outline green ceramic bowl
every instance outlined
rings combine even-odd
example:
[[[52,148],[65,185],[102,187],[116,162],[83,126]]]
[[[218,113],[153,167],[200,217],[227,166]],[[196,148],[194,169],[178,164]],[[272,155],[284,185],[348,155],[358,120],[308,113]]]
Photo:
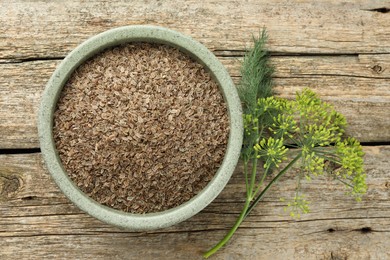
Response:
[[[41,100],[38,126],[41,150],[47,167],[54,180],[65,195],[82,210],[102,221],[113,225],[134,230],[149,230],[167,227],[185,220],[196,214],[213,201],[226,185],[232,174],[238,161],[242,144],[243,128],[241,107],[239,98],[235,87],[227,71],[214,55],[203,45],[189,37],[165,28],[153,26],[126,26],[109,30],[90,38],[68,54],[55,71],[47,84]],[[227,104],[230,121],[230,131],[227,150],[221,166],[211,181],[201,192],[185,203],[177,207],[157,213],[139,214],[126,213],[100,204],[90,198],[80,190],[69,178],[62,165],[53,140],[53,115],[61,90],[74,70],[88,59],[107,48],[129,42],[146,42],[166,44],[177,48],[194,58],[208,69],[219,84],[222,93]]]

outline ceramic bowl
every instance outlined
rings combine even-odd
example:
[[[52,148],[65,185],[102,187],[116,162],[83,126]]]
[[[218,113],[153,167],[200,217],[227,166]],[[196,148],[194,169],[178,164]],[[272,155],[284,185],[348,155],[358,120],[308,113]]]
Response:
[[[82,210],[102,221],[117,226],[134,230],[149,230],[167,227],[183,221],[195,215],[213,201],[226,185],[232,174],[239,159],[242,142],[243,130],[242,115],[240,101],[235,87],[227,71],[214,55],[203,45],[189,37],[170,29],[154,26],[126,26],[109,30],[93,37],[84,42],[67,55],[54,72],[47,84],[41,100],[38,127],[41,151],[47,168],[56,183],[65,195]],[[107,48],[129,42],[147,42],[165,44],[179,49],[201,63],[212,75],[219,85],[227,105],[230,122],[230,131],[226,153],[221,166],[205,188],[190,200],[177,207],[157,213],[135,214],[119,211],[103,205],[93,200],[80,190],[69,178],[62,165],[53,138],[53,116],[60,93],[65,83],[76,68],[88,59]]]

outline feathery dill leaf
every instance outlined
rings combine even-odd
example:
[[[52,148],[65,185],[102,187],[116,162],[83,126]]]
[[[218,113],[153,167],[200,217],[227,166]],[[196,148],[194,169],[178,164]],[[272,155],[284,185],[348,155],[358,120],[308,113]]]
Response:
[[[241,80],[238,87],[238,91],[243,105],[244,114],[249,114],[253,113],[257,105],[258,98],[264,98],[272,96],[272,77],[274,69],[269,63],[269,54],[265,47],[266,42],[268,37],[265,29],[264,28],[258,38],[253,36],[254,47],[247,52],[242,63],[241,70]]]

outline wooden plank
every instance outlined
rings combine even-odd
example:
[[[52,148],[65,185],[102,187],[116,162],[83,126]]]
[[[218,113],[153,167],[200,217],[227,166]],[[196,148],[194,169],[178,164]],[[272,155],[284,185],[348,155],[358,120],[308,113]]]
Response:
[[[377,79],[390,79],[390,54],[369,54],[347,55],[296,55],[294,56],[280,55],[272,53],[271,63],[276,68],[275,77],[280,78],[325,76],[334,77],[351,77]],[[229,71],[231,75],[238,76],[240,67],[241,57],[245,53],[243,52],[236,53],[229,51],[224,52],[216,51],[215,53],[221,60]],[[231,57],[234,55],[239,55],[239,57]],[[338,89],[343,93],[344,89]]]
[[[390,110],[389,84],[390,72],[390,30],[389,1],[341,1],[327,0],[321,2],[276,0],[271,2],[251,0],[244,2],[230,0],[216,1],[188,1],[183,5],[177,1],[76,1],[17,1],[0,0],[0,149],[29,148],[38,147],[36,117],[40,94],[58,62],[71,50],[90,36],[117,26],[137,24],[152,24],[166,26],[192,36],[214,51],[228,68],[235,81],[238,81],[238,60],[231,56],[241,56],[252,35],[266,25],[270,35],[269,46],[273,53],[280,56],[271,58],[276,67],[275,83],[277,95],[289,98],[298,90],[307,86],[318,92],[324,99],[333,103],[350,121],[349,132],[366,142],[389,142],[390,122],[387,115]],[[201,259],[201,253],[219,240],[233,224],[243,204],[244,184],[240,165],[227,187],[219,197],[202,212],[185,222],[170,228],[151,232],[132,232],[111,227],[81,212],[62,195],[44,168],[39,153],[30,154],[0,155],[0,259],[82,259],[86,258],[97,259]],[[313,205],[311,214],[298,221],[293,221],[283,213],[283,205],[278,198],[290,196],[295,190],[292,173],[281,181],[256,209],[226,248],[217,255],[217,259],[389,259],[390,217],[389,190],[390,146],[365,147],[369,192],[361,204],[344,195],[343,187],[325,179],[313,180],[304,190]]]
[[[367,142],[385,142],[390,140],[390,121],[386,119],[390,110],[390,95],[388,82],[390,78],[390,55],[380,55],[338,56],[273,56],[271,60],[276,69],[275,78],[276,91],[278,95],[291,98],[295,92],[304,87],[310,87],[320,94],[323,99],[334,103],[339,111],[345,114],[350,124],[348,131],[362,141]],[[39,147],[37,136],[36,122],[40,96],[48,79],[58,64],[58,60],[50,60],[15,63],[8,63],[0,64],[0,148],[30,148]],[[220,56],[219,58],[229,71],[233,78],[238,82],[240,63],[241,58]]]
[[[149,232],[131,232],[106,225],[83,213],[70,203],[60,192],[44,169],[41,160],[41,154],[0,155],[0,249],[0,259],[22,258],[26,259],[59,258],[92,258],[96,259],[119,258],[155,259],[163,257],[169,259],[199,259],[202,252],[220,239],[234,222],[243,203],[244,190],[245,186],[240,165],[228,185],[217,199],[203,211],[189,220],[170,228]],[[386,242],[390,237],[390,227],[389,166],[390,146],[385,146],[364,147],[369,190],[362,203],[357,203],[351,198],[344,196],[344,187],[338,183],[322,178],[305,184],[303,189],[311,202],[312,212],[297,221],[290,219],[283,211],[284,204],[279,201],[279,197],[287,197],[294,193],[294,185],[293,172],[283,178],[279,182],[258,206],[244,223],[227,248],[218,254],[218,258],[246,259],[255,257],[255,259],[326,259],[338,257],[342,259],[386,259],[390,257],[390,244]]]
[[[0,64],[0,148],[26,148],[39,147],[37,129],[37,116],[40,98],[45,85],[58,62],[56,61],[36,61],[16,64]]]
[[[43,4],[38,1],[12,1],[2,0],[0,11],[0,59],[8,59],[12,60],[42,57],[62,57],[87,38],[111,28],[125,25],[150,24],[168,27],[189,35],[200,41],[213,50],[243,50],[251,37],[264,27],[268,28],[270,36],[270,47],[272,51],[286,53],[390,53],[390,30],[390,16],[374,9],[390,7],[389,1],[336,1],[330,0],[318,2],[306,1],[264,1],[250,0],[243,3],[234,0],[214,1],[186,1],[185,6],[178,1],[162,1],[155,2],[133,1],[129,2],[117,0],[111,1],[50,1]]]
[[[6,259],[20,259],[20,257],[31,259],[42,259],[47,258],[54,259],[158,259],[202,259],[201,253],[215,241],[215,236],[222,237],[225,231],[214,231],[210,232],[193,232],[146,234],[135,238],[127,233],[103,233],[99,235],[92,234],[80,235],[62,235],[23,237],[11,237],[2,238],[3,249],[7,250],[0,253]],[[312,234],[307,229],[311,228],[305,224],[292,224],[289,229],[265,227],[255,231],[249,230],[239,230],[236,236],[228,247],[217,253],[213,259],[257,259],[261,260],[276,259],[367,259],[389,259],[388,246],[385,241],[389,238],[388,233],[372,232],[366,234],[359,231],[345,230],[330,233],[325,230],[319,230]],[[335,224],[342,226],[346,221],[335,221]],[[357,226],[363,226],[367,223],[356,221]],[[378,221],[378,225],[388,225],[388,222]],[[326,226],[326,221],[315,224]],[[292,235],[288,230],[295,230]]]

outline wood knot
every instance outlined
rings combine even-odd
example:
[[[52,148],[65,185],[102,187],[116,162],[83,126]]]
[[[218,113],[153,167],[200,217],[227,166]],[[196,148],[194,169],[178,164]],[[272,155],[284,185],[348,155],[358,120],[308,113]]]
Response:
[[[1,197],[10,197],[10,195],[18,190],[21,185],[18,177],[14,175],[9,176],[1,175],[0,173],[0,193]]]
[[[380,74],[384,71],[382,67],[383,66],[381,66],[377,64],[375,65],[371,68],[375,73]]]
[[[360,232],[364,234],[371,233],[373,231],[371,227],[364,227],[360,229]]]

